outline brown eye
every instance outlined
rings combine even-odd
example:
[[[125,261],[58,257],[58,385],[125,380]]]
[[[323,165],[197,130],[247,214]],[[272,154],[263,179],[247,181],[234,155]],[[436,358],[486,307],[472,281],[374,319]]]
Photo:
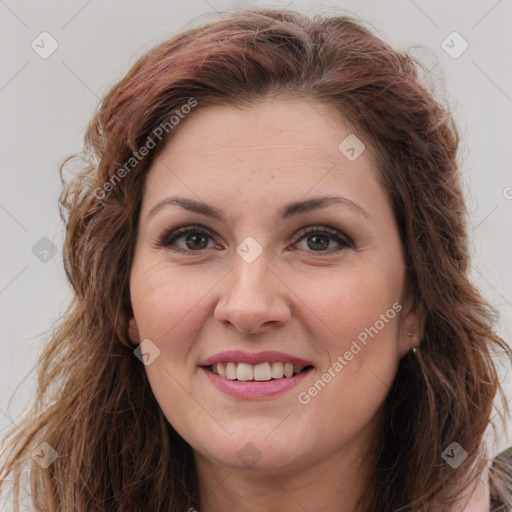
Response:
[[[168,231],[157,241],[157,245],[174,251],[191,253],[204,251],[215,247],[215,243],[210,232],[201,226],[191,226],[184,226]],[[312,227],[302,231],[296,239],[295,246],[302,240],[306,240],[306,246],[299,249],[309,252],[330,254],[355,246],[350,238],[335,230],[325,226]],[[208,247],[208,241],[210,241],[214,244]]]
[[[349,247],[353,247],[353,243],[349,238],[335,230],[325,227],[314,227],[302,232],[297,241],[304,239],[308,242],[305,250],[320,253],[333,253]],[[328,250],[332,242],[334,242],[334,248],[332,247]]]
[[[188,252],[200,251],[208,248],[208,241],[212,238],[210,234],[202,228],[195,226],[185,226],[173,230],[165,234],[158,242],[159,246],[179,251]],[[184,241],[178,244],[177,242],[182,240]]]
[[[188,248],[192,250],[203,249],[207,247],[209,235],[201,233],[193,233],[187,235],[184,237],[185,243]]]

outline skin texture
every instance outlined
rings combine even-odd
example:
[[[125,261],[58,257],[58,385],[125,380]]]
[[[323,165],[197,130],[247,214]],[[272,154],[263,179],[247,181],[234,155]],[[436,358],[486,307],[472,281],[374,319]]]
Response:
[[[200,485],[201,510],[288,511],[354,511],[372,465],[373,441],[379,426],[381,406],[393,380],[400,357],[419,343],[418,322],[405,291],[405,267],[397,226],[386,194],[378,181],[374,161],[368,148],[352,163],[337,147],[352,132],[347,125],[335,121],[324,105],[297,100],[267,100],[253,107],[209,106],[196,111],[178,125],[172,140],[153,163],[145,185],[130,285],[134,318],[130,324],[130,336],[134,344],[149,338],[161,353],[145,370],[155,396],[168,421],[194,449]],[[227,396],[211,384],[198,364],[206,358],[229,348],[254,352],[276,350],[311,361],[315,368],[300,385],[272,398],[244,399]],[[361,332],[372,326],[397,302],[402,308],[349,362],[308,404],[299,403],[298,394],[312,386],[348,350]],[[324,196],[343,196],[366,210],[368,217],[342,205],[333,205],[278,222],[276,212],[287,203]],[[227,223],[172,205],[164,206],[148,219],[148,213],[160,201],[173,195],[202,201],[223,211]],[[194,233],[185,233],[169,247],[158,247],[157,238],[177,226],[197,224],[209,230],[211,235],[204,244],[189,242]],[[303,236],[301,229],[328,226],[353,239],[353,246],[346,247],[330,237],[328,249],[318,249],[312,234]],[[252,264],[240,257],[235,249],[250,235],[264,250]],[[237,454],[249,442],[255,446],[260,457],[255,466],[248,466]],[[172,251],[178,246],[188,253]]]

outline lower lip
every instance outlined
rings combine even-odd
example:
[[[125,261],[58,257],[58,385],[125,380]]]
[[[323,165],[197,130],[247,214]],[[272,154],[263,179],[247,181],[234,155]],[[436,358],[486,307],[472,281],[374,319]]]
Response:
[[[231,380],[212,373],[210,370],[203,367],[201,368],[211,382],[221,391],[231,396],[244,399],[263,398],[275,396],[288,390],[298,385],[315,369],[311,368],[292,377],[259,382],[253,381],[245,381]]]

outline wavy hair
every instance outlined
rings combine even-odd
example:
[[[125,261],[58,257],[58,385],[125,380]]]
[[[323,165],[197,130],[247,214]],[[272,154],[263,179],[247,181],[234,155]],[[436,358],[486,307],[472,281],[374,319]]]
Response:
[[[496,350],[511,356],[510,348],[495,332],[496,314],[469,280],[467,218],[458,159],[459,136],[451,111],[421,78],[422,64],[405,52],[395,51],[353,16],[308,16],[296,12],[264,9],[238,12],[184,32],[147,51],[105,96],[87,130],[83,154],[89,165],[63,183],[59,209],[67,230],[63,252],[65,271],[75,293],[67,310],[54,329],[38,362],[38,388],[34,405],[8,437],[3,453],[7,458],[1,474],[3,486],[12,473],[17,508],[24,474],[33,505],[43,512],[182,511],[198,506],[198,486],[191,447],[175,432],[162,413],[126,333],[131,314],[129,279],[145,177],[153,160],[174,133],[168,120],[194,98],[198,109],[215,104],[249,107],[269,98],[291,97],[327,105],[333,115],[345,118],[376,156],[380,182],[391,199],[406,262],[407,281],[422,328],[421,347],[401,358],[394,383],[386,399],[384,420],[380,430],[378,461],[360,506],[365,512],[434,510],[445,512],[473,487],[489,463],[483,435],[490,424],[494,397],[503,392],[492,357]],[[511,464],[500,458],[500,470],[491,470],[494,503],[508,501],[505,477]],[[454,440],[466,450],[469,459],[455,470],[442,460],[441,454]],[[48,442],[58,457],[47,467],[40,467],[30,456],[41,442]],[[162,137],[154,149],[140,152],[159,126]]]

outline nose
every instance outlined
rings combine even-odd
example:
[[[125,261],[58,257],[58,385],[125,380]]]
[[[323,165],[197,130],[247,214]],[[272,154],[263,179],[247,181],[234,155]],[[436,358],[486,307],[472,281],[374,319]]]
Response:
[[[292,317],[292,309],[289,297],[290,292],[275,270],[268,266],[266,259],[263,254],[250,264],[245,261],[237,255],[232,269],[221,283],[221,296],[215,308],[214,317],[217,321],[244,334],[251,334],[262,333],[284,325]]]

